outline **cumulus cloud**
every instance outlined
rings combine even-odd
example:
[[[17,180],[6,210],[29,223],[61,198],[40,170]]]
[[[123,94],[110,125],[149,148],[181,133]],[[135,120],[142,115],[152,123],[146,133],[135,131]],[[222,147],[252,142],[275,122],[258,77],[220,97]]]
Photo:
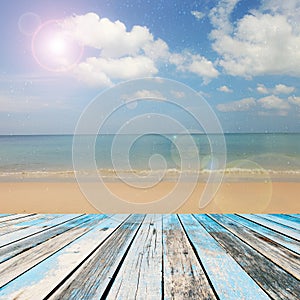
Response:
[[[191,11],[191,14],[198,20],[200,20],[204,18],[205,14],[203,12],[199,11]]]
[[[222,92],[228,93],[232,93],[234,91],[225,85],[222,86],[217,89]]]
[[[257,88],[256,89],[259,93],[264,94],[268,94],[269,92],[267,88],[262,84],[257,84]]]
[[[218,77],[219,73],[211,61],[208,60],[204,57],[198,54],[193,54],[187,51],[180,54],[173,54],[171,55],[169,60],[172,64],[176,65],[177,70],[183,72],[190,72],[202,77],[204,79],[204,83],[208,83],[212,78],[214,78]]]
[[[275,74],[296,76],[300,76],[300,38],[300,34],[297,22],[290,22],[288,14],[289,9],[278,9],[272,13],[264,13],[260,11],[253,11],[243,17],[235,24],[230,23],[230,16],[238,0],[224,0],[219,2],[218,6],[210,11],[210,19],[215,29],[211,32],[212,47],[220,56],[219,64],[228,74],[241,76],[249,78],[253,76],[269,74]]]
[[[291,86],[287,86],[283,84],[279,84],[275,86],[274,91],[275,94],[288,94],[292,93],[295,89],[295,88]]]
[[[257,103],[261,105],[261,107],[267,109],[283,111],[291,109],[290,108],[290,106],[288,102],[274,95],[270,95],[259,99],[258,101],[257,99]]]
[[[103,87],[113,85],[116,80],[127,80],[145,76],[155,76],[159,71],[158,67],[161,62],[174,64],[179,72],[191,72],[203,78],[205,82],[218,76],[218,72],[211,61],[200,55],[193,55],[187,52],[179,53],[171,53],[166,42],[161,39],[155,39],[147,27],[136,25],[130,30],[126,28],[125,24],[120,21],[113,22],[107,18],[102,18],[94,13],[88,13],[84,15],[75,15],[64,20],[61,24],[63,30],[79,43],[86,47],[90,47],[99,51],[99,56],[89,57],[75,67],[74,73],[79,80],[86,83]]]
[[[244,98],[244,99],[236,101],[220,104],[217,105],[217,109],[220,111],[225,112],[247,111],[249,110],[256,105],[256,102],[254,98]]]
[[[291,86],[287,86],[283,84],[278,84],[273,88],[268,88],[264,85],[262,84],[258,84],[256,89],[259,93],[264,94],[272,93],[273,94],[288,94],[292,93],[295,89],[295,88]]]
[[[293,104],[299,106],[300,106],[300,97],[298,96],[290,96],[289,98],[288,96],[288,101]]]
[[[105,86],[109,86],[113,85],[112,80],[117,79],[127,80],[133,78],[155,75],[158,71],[153,61],[149,58],[144,56],[140,56],[132,57],[129,56],[115,59],[111,58],[99,58],[93,57],[87,58],[85,62],[80,63],[75,69],[74,72],[78,79],[83,82],[87,83],[91,85]]]

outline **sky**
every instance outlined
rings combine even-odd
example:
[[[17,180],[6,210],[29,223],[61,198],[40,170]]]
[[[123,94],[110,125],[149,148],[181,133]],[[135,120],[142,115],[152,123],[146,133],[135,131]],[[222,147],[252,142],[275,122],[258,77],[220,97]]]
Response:
[[[197,92],[207,101],[219,120],[224,132],[300,132],[300,0],[219,0],[184,1],[170,0],[161,1],[87,0],[45,0],[41,1],[33,0],[22,1],[12,0],[1,3],[0,34],[1,38],[0,59],[0,134],[66,134],[73,133],[81,113],[96,96],[120,83],[144,77],[163,77],[183,83]],[[112,132],[129,118],[143,113],[150,107],[146,105],[133,112],[116,113],[116,122],[110,122]],[[141,96],[157,95],[157,91],[143,90],[137,92]],[[153,103],[158,112],[167,112],[165,104]],[[179,112],[175,113],[180,120],[185,118]]]

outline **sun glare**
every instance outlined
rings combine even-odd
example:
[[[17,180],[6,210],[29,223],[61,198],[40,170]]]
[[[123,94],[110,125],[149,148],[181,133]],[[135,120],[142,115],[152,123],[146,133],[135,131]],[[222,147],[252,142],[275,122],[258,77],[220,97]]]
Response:
[[[61,37],[57,36],[50,40],[49,45],[49,50],[50,50],[52,54],[60,56],[65,54],[66,52],[66,44],[65,40]]]

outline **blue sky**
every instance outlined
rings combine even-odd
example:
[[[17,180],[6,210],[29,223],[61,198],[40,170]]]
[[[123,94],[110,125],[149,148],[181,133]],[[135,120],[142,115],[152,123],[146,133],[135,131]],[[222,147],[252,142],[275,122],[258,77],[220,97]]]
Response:
[[[2,41],[0,49],[0,134],[73,133],[79,117],[85,107],[96,95],[120,82],[143,77],[156,76],[168,78],[184,83],[200,93],[208,102],[218,117],[225,132],[300,132],[300,0],[282,1],[276,0],[176,1],[124,1],[118,0],[94,1],[90,0],[64,1],[19,1],[13,0],[3,3],[1,9],[0,28]],[[118,118],[121,123],[126,120],[126,111],[123,119]]]

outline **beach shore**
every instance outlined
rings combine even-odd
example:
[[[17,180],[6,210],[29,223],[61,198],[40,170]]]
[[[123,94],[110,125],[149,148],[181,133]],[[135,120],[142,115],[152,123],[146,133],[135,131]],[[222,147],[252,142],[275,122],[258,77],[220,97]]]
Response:
[[[300,213],[300,203],[299,199],[300,189],[300,182],[224,182],[221,186],[211,202],[204,209],[199,209],[199,200],[206,184],[199,182],[188,199],[184,200],[182,206],[175,211],[169,211],[169,213],[278,213]],[[0,213],[100,213],[88,201],[79,188],[76,182],[61,182],[0,182]],[[150,203],[151,201],[159,199],[174,189],[174,182],[162,182],[153,188],[143,189],[135,188],[119,182],[110,182],[100,189],[99,199],[105,201],[106,189],[129,202],[136,203]],[[183,183],[180,189],[189,188],[188,183]],[[125,213],[129,212],[116,209],[112,212]],[[158,214],[166,211],[157,211]]]

